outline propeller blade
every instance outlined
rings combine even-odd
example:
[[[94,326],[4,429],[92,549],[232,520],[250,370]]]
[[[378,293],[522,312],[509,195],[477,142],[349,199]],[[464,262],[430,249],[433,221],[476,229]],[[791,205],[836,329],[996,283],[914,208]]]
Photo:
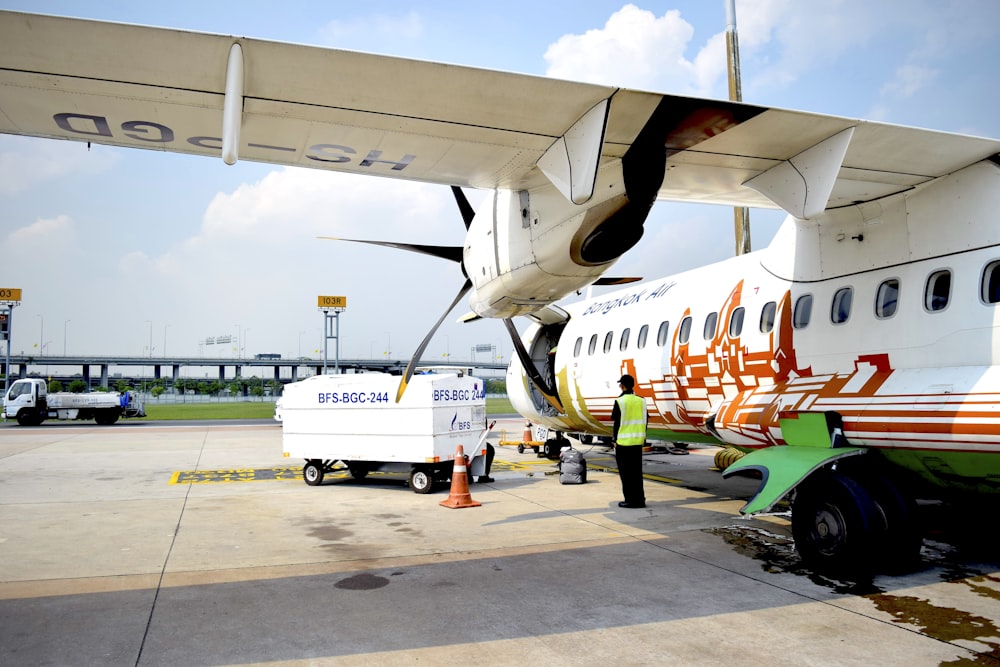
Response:
[[[468,230],[475,215],[475,211],[470,204],[463,190],[457,186],[450,186],[455,197],[462,216],[467,230]]]
[[[522,365],[529,378],[535,385],[549,403],[556,409],[562,413],[563,407],[555,390],[544,380],[524,346],[519,333],[510,318],[504,318],[504,323],[511,337],[515,350]]]
[[[317,238],[328,240],[343,241],[360,243],[395,248],[425,254],[459,263],[463,262],[463,248],[460,246],[443,246],[427,245],[382,241],[364,240],[322,236]]]
[[[609,286],[626,284],[641,281],[642,277],[602,277],[593,283],[595,286]]]
[[[444,320],[470,290],[472,286],[471,280],[467,279],[453,301],[444,312],[426,335],[412,356],[407,366],[397,391],[396,402],[399,402],[414,372],[415,368],[431,339]]]

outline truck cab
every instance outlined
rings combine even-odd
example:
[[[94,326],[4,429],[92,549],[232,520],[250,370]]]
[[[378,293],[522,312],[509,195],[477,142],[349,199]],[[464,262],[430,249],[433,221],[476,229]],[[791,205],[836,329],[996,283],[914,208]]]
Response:
[[[20,425],[38,425],[46,418],[48,410],[47,405],[47,387],[44,380],[36,378],[28,378],[15,381],[10,387],[4,398],[3,404],[5,417],[16,419]]]

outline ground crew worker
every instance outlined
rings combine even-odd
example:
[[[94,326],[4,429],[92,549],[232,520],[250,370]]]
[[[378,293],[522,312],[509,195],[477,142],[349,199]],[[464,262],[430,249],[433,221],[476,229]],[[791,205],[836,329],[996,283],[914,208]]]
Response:
[[[619,383],[622,392],[615,402],[612,413],[615,455],[621,481],[624,500],[617,505],[623,508],[645,508],[642,471],[642,454],[645,441],[647,418],[645,400],[633,393],[635,381],[631,375],[625,374],[620,378]]]

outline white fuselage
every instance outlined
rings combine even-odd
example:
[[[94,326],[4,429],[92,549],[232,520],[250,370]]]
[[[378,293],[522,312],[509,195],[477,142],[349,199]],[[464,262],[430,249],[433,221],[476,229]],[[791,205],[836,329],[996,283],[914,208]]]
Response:
[[[508,389],[515,407],[528,418],[558,430],[608,434],[618,378],[626,372],[636,376],[636,393],[647,398],[651,433],[665,439],[714,441],[750,449],[782,443],[778,415],[790,410],[833,411],[843,416],[845,437],[853,444],[905,451],[1000,453],[1000,228],[995,221],[1000,205],[1000,168],[987,160],[908,193],[865,205],[834,210],[809,223],[789,218],[767,249],[565,306],[571,317],[561,332],[546,332],[536,325],[527,332],[528,346],[543,333],[559,341],[552,368],[565,412],[557,413],[533,396],[516,359],[508,372]]]

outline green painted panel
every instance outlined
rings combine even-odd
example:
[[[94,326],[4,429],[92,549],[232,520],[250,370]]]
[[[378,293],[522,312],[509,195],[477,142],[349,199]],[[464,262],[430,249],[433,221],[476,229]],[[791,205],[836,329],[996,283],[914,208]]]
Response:
[[[756,470],[763,474],[763,481],[757,493],[740,511],[744,514],[752,514],[768,510],[811,473],[831,461],[849,456],[858,455],[867,452],[865,448],[850,447],[834,448],[775,446],[751,452],[727,468],[723,473],[724,478],[743,471]]]

